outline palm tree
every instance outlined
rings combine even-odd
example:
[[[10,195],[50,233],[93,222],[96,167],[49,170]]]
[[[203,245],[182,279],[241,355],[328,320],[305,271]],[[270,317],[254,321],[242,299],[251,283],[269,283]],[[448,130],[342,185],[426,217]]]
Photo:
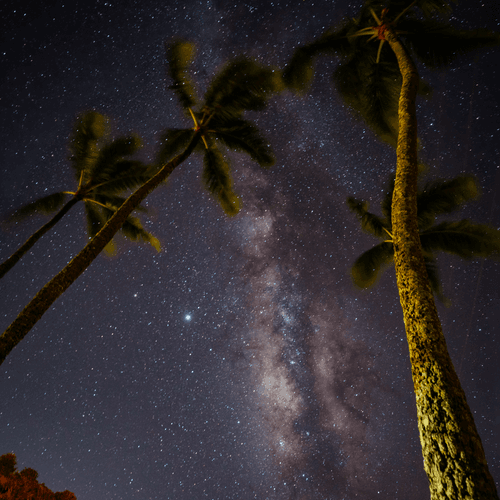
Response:
[[[499,35],[480,31],[470,32],[455,30],[439,16],[450,9],[448,0],[387,0],[367,0],[356,19],[350,19],[337,31],[328,32],[317,41],[298,50],[284,74],[285,80],[290,86],[299,89],[307,84],[313,72],[312,66],[316,56],[323,53],[334,53],[340,55],[340,62],[334,73],[334,81],[340,93],[356,114],[360,116],[386,141],[396,146],[397,158],[395,185],[391,211],[395,269],[409,347],[417,409],[418,423],[426,473],[429,480],[431,499],[499,499],[495,484],[488,469],[482,445],[463,391],[449,356],[436,308],[419,236],[417,209],[417,178],[418,174],[416,100],[419,89],[423,88],[412,55],[429,68],[446,66],[458,55],[469,50],[499,44]],[[380,42],[376,45],[370,42],[374,39]],[[386,41],[389,49],[383,48]]]
[[[150,168],[138,161],[125,159],[135,153],[141,146],[141,140],[135,136],[121,137],[110,142],[102,143],[106,133],[106,117],[94,111],[83,113],[76,121],[70,143],[71,156],[70,161],[75,174],[77,185],[76,191],[60,191],[39,199],[18,209],[11,219],[20,220],[36,213],[48,214],[58,212],[29,238],[19,249],[0,265],[0,279],[4,276],[30,249],[47,232],[75,205],[80,201],[84,202],[89,237],[92,238],[124,201],[120,194],[143,184],[151,175]],[[159,251],[159,241],[144,229],[138,218],[129,216],[121,228],[122,235],[134,240],[140,238],[150,243]],[[109,253],[114,253],[114,244],[111,240],[105,249]]]
[[[472,223],[468,220],[435,222],[438,216],[452,212],[460,208],[468,201],[478,196],[478,188],[474,177],[464,175],[451,180],[438,180],[421,186],[417,194],[417,210],[419,231],[427,272],[433,292],[444,304],[448,303],[442,292],[435,254],[441,252],[453,254],[465,259],[494,256],[500,254],[500,231],[489,226]],[[376,283],[379,273],[394,263],[394,248],[392,238],[391,206],[394,188],[394,176],[392,176],[381,203],[382,217],[368,211],[368,203],[349,196],[347,202],[349,208],[358,216],[363,230],[382,241],[356,259],[352,269],[352,279],[359,288],[368,288]]]
[[[228,215],[234,215],[238,209],[238,199],[232,188],[232,181],[229,170],[229,164],[219,147],[219,142],[229,147],[247,153],[262,166],[270,166],[275,161],[270,147],[253,123],[243,118],[245,110],[261,110],[266,107],[268,99],[280,88],[281,80],[279,73],[260,66],[251,59],[239,58],[227,64],[212,81],[205,95],[204,103],[193,109],[197,102],[194,93],[194,88],[187,71],[194,54],[194,46],[182,41],[172,44],[168,51],[170,75],[173,81],[172,88],[179,98],[183,107],[189,115],[194,117],[195,125],[193,129],[167,130],[165,136],[168,140],[162,146],[159,156],[161,162],[155,175],[128,197],[92,240],[87,245],[63,270],[44,286],[0,337],[0,365],[10,352],[23,338],[54,301],[76,280],[106,246],[131,213],[146,198],[148,194],[166,180],[176,167],[195,151],[204,153],[203,179],[207,188],[219,202]],[[180,149],[180,153],[171,158]]]

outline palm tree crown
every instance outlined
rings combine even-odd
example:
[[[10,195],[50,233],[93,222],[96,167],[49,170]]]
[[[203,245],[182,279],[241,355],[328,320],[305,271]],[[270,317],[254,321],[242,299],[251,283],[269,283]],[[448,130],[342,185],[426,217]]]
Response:
[[[417,195],[417,210],[419,231],[427,270],[433,291],[442,302],[448,302],[442,293],[435,254],[441,252],[451,253],[465,259],[496,256],[500,254],[500,231],[485,224],[475,224],[468,220],[435,222],[438,216],[458,210],[468,201],[478,196],[478,185],[473,177],[464,175],[451,180],[437,180],[422,185]],[[358,216],[363,230],[382,241],[356,259],[352,269],[352,279],[359,288],[367,288],[375,284],[380,272],[392,264],[394,259],[394,248],[392,238],[391,206],[394,187],[394,177],[392,175],[381,203],[382,217],[368,211],[368,203],[349,196],[347,202],[349,208]]]
[[[71,154],[70,163],[75,175],[77,186],[76,191],[60,191],[41,198],[18,209],[10,220],[20,220],[37,213],[50,214],[57,212],[51,219],[38,230],[10,257],[0,265],[0,278],[4,276],[37,241],[48,231],[79,201],[83,201],[85,208],[88,236],[92,238],[126,199],[120,194],[134,189],[148,180],[152,173],[151,168],[136,160],[127,159],[141,147],[141,140],[136,136],[120,137],[111,141],[106,141],[107,129],[107,121],[106,117],[94,111],[83,113],[76,121],[69,146]],[[143,228],[138,217],[129,216],[121,228],[121,234],[132,240],[141,239],[149,243],[159,251],[159,241]],[[114,254],[115,247],[114,242],[110,241],[105,249],[107,253]]]
[[[263,68],[250,58],[240,57],[226,65],[212,81],[205,94],[203,103],[199,103],[194,85],[189,76],[188,69],[194,55],[194,45],[184,41],[177,41],[168,48],[169,74],[174,83],[170,87],[177,95],[187,117],[193,120],[194,128],[166,129],[162,136],[162,143],[157,162],[162,165],[189,145],[198,131],[200,135],[194,148],[195,152],[203,155],[203,168],[202,179],[205,187],[220,204],[227,215],[235,215],[240,210],[239,200],[233,189],[229,161],[221,146],[225,146],[231,150],[246,153],[262,167],[269,167],[274,164],[275,158],[267,141],[253,123],[242,116],[245,111],[259,111],[264,109],[270,96],[282,88],[280,73],[270,68]]]
[[[119,138],[103,144],[101,142],[106,133],[105,122],[106,118],[98,113],[94,112],[89,112],[80,117],[75,126],[70,148],[72,155],[70,159],[78,185],[77,191],[67,193],[84,201],[89,238],[93,238],[101,228],[124,202],[126,198],[119,194],[133,190],[144,183],[151,177],[152,168],[136,160],[124,159],[136,153],[142,145],[140,138],[133,135]],[[138,218],[130,216],[119,230],[126,237],[133,240],[141,239],[149,243],[158,251],[160,250],[159,241],[143,229]],[[114,253],[114,245],[112,239],[104,249],[109,253]],[[144,207],[138,206],[138,210],[144,211]]]
[[[302,93],[308,89],[314,76],[314,63],[318,56],[337,56],[339,63],[332,75],[333,85],[354,114],[365,121],[380,138],[395,147],[398,135],[398,104],[402,81],[402,76],[395,53],[384,45],[386,28],[393,29],[414,60],[431,69],[446,67],[459,56],[473,50],[498,45],[500,41],[500,34],[479,29],[468,31],[453,28],[444,16],[451,11],[447,0],[366,0],[356,18],[347,18],[337,29],[329,29],[316,40],[297,49],[283,73],[285,84],[293,90]],[[420,81],[418,90],[420,95],[428,96],[432,87]]]
[[[246,152],[262,166],[269,166],[275,161],[269,146],[255,126],[243,118],[243,113],[248,110],[264,110],[270,97],[280,89],[281,76],[270,68],[261,67],[251,60],[241,58],[227,64],[213,80],[207,91],[204,105],[194,112],[191,107],[195,105],[194,88],[187,72],[194,50],[193,46],[185,42],[177,42],[169,48],[168,53],[170,72],[173,82],[172,86],[187,113],[194,117],[195,125],[193,129],[168,129],[164,135],[164,140],[158,158],[157,172],[123,202],[94,237],[74,259],[48,283],[43,287],[0,337],[0,364],[11,351],[24,337],[56,299],[77,279],[107,245],[129,216],[152,191],[166,180],[174,170],[194,151],[204,151],[203,178],[206,186],[230,216],[238,211],[238,199],[234,193],[228,164],[219,148],[218,142],[223,141],[231,148]]]

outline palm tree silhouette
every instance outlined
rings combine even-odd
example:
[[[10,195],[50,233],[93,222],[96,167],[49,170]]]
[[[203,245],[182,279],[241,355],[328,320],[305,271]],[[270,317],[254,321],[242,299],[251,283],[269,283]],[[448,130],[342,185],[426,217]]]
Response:
[[[436,261],[436,254],[442,252],[453,254],[465,259],[473,259],[500,255],[500,231],[487,225],[475,224],[468,220],[436,222],[437,217],[460,209],[464,204],[478,196],[478,187],[474,177],[465,175],[449,180],[436,180],[422,185],[417,194],[417,210],[419,233],[427,271],[433,292],[445,304],[450,303],[443,294]],[[368,203],[352,197],[347,198],[347,205],[357,216],[364,231],[382,241],[357,258],[352,268],[352,279],[359,288],[368,288],[375,284],[380,273],[394,264],[394,248],[392,238],[391,206],[394,187],[394,176],[391,176],[381,206],[382,217],[368,211]]]
[[[191,106],[195,106],[194,87],[188,75],[188,68],[194,53],[194,45],[179,40],[168,49],[169,70],[173,83],[172,88],[179,98],[184,109],[196,118],[194,128],[177,131],[167,130],[165,136],[168,140],[162,145],[159,155],[160,163],[155,175],[128,197],[92,240],[87,245],[64,269],[42,288],[0,337],[0,365],[10,352],[23,338],[54,301],[75,281],[106,246],[133,210],[137,208],[147,195],[167,179],[174,169],[195,151],[204,151],[204,166],[203,177],[208,190],[214,195],[228,215],[234,215],[238,209],[238,199],[233,191],[228,162],[215,141],[223,141],[231,147],[249,153],[251,157],[264,166],[270,166],[274,160],[269,146],[254,125],[242,117],[245,110],[261,110],[265,108],[270,97],[280,89],[281,77],[277,71],[262,67],[250,59],[240,58],[228,63],[214,78],[205,95],[205,102],[194,112]],[[182,151],[171,159],[171,154],[178,150]]]
[[[148,180],[151,175],[150,168],[139,161],[126,159],[137,151],[141,146],[141,140],[135,136],[121,137],[112,141],[102,143],[106,135],[106,117],[94,111],[90,111],[81,115],[76,121],[70,143],[70,162],[75,174],[77,185],[76,191],[60,191],[39,199],[18,209],[11,220],[20,220],[37,213],[50,214],[57,211],[55,215],[29,238],[22,246],[0,265],[0,279],[34,246],[34,244],[48,231],[75,205],[80,201],[84,202],[89,238],[94,237],[98,231],[125,200],[120,194],[138,187]],[[122,235],[134,240],[141,239],[150,243],[159,251],[159,241],[143,228],[138,218],[129,216],[121,228]],[[114,243],[112,239],[104,249],[109,253],[114,253]]]
[[[313,43],[298,49],[284,73],[285,82],[292,88],[301,89],[306,87],[312,76],[315,56],[325,53],[336,53],[341,57],[333,79],[343,99],[384,141],[396,146],[397,156],[396,174],[391,213],[395,269],[409,347],[424,465],[429,481],[431,499],[446,498],[454,499],[499,498],[494,481],[489,472],[481,442],[469,407],[449,355],[436,308],[420,240],[417,211],[417,181],[418,173],[416,100],[419,90],[424,91],[413,56],[430,69],[446,66],[458,55],[467,51],[500,43],[500,35],[481,31],[463,31],[452,28],[441,16],[451,9],[448,0],[390,0],[386,2],[367,0],[356,19],[348,19],[338,31],[330,31]],[[378,44],[370,43],[374,39],[379,40]]]
[[[268,143],[254,124],[242,116],[243,110],[264,110],[270,93],[278,91],[282,83],[278,73],[269,68],[265,69],[250,59],[241,57],[228,64],[212,81],[205,94],[203,104],[199,104],[195,89],[187,72],[194,49],[193,44],[177,41],[167,48],[170,76],[174,83],[170,88],[176,93],[187,117],[194,121],[194,128],[166,129],[161,137],[161,145],[157,160],[160,165],[166,163],[196,140],[196,144],[193,151],[203,155],[203,166],[202,179],[205,187],[220,204],[227,215],[235,215],[239,210],[239,199],[233,190],[229,162],[220,146],[247,154],[262,167],[271,167],[274,163],[275,159]]]

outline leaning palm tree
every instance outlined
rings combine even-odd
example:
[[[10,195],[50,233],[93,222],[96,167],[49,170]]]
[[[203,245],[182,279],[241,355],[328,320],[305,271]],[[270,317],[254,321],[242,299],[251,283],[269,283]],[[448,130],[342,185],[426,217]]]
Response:
[[[224,144],[232,149],[247,153],[262,166],[271,166],[275,160],[270,147],[254,124],[243,117],[245,110],[261,110],[265,108],[269,99],[280,87],[280,75],[270,68],[263,68],[251,59],[240,58],[228,63],[212,81],[206,93],[203,104],[198,104],[194,94],[194,87],[188,73],[188,68],[194,54],[194,45],[184,42],[176,42],[168,50],[169,69],[173,84],[171,88],[175,91],[188,115],[194,117],[195,124],[193,128],[175,132],[170,129],[165,133],[167,140],[162,146],[158,157],[162,160],[155,175],[128,197],[97,234],[75,258],[38,293],[0,337],[0,365],[10,352],[24,337],[50,306],[83,272],[106,246],[131,213],[146,198],[149,193],[165,181],[178,165],[190,156],[193,151],[202,152],[204,156],[203,180],[207,188],[219,202],[228,215],[234,215],[238,210],[238,199],[233,189],[228,160],[219,147]],[[180,149],[180,153],[171,158]]]
[[[488,469],[482,445],[463,391],[449,356],[435,304],[419,236],[417,209],[417,178],[418,174],[416,100],[421,85],[414,57],[429,68],[445,67],[458,55],[467,51],[500,43],[499,35],[481,31],[468,32],[454,29],[440,16],[450,9],[449,0],[367,0],[356,19],[349,19],[339,30],[328,32],[317,41],[298,49],[284,75],[289,86],[299,90],[306,87],[313,73],[313,64],[316,56],[326,53],[339,55],[339,63],[333,78],[339,92],[356,114],[365,120],[380,137],[396,146],[397,158],[395,185],[392,203],[392,236],[397,283],[402,307],[410,355],[424,465],[429,481],[431,499],[461,499],[498,498],[495,484]]]
[[[439,216],[453,212],[459,209],[468,201],[478,196],[478,187],[474,177],[465,175],[449,180],[438,180],[422,185],[417,194],[417,210],[419,233],[427,271],[433,292],[445,305],[449,302],[443,294],[437,266],[436,254],[443,252],[455,255],[465,259],[500,256],[500,231],[487,225],[473,223],[467,219],[456,221],[435,221]],[[394,188],[394,177],[392,175],[381,204],[382,217],[368,211],[368,202],[350,197],[347,201],[348,206],[357,215],[363,230],[382,241],[356,259],[351,271],[354,284],[361,288],[368,288],[375,284],[380,273],[394,264],[394,247],[392,237],[391,207]]]
[[[136,188],[146,182],[151,175],[150,168],[139,161],[126,159],[137,151],[141,145],[140,139],[136,136],[121,137],[112,141],[105,142],[107,118],[94,111],[83,113],[76,121],[69,147],[71,154],[70,163],[74,171],[77,187],[75,191],[60,191],[41,198],[18,209],[10,220],[21,220],[36,213],[49,214],[56,212],[54,216],[31,236],[24,244],[0,265],[0,279],[33,247],[37,241],[68,213],[71,208],[81,201],[84,203],[89,237],[92,238],[125,200],[120,194]],[[122,235],[134,240],[140,238],[150,243],[159,251],[159,241],[143,228],[138,218],[129,216],[121,228]],[[114,243],[112,239],[104,249],[109,253],[114,253]]]

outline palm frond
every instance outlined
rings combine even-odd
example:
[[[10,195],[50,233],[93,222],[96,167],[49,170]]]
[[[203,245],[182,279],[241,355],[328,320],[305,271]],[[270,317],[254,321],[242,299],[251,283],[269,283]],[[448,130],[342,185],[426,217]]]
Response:
[[[314,75],[314,64],[317,56],[327,54],[337,54],[342,55],[347,53],[351,45],[347,36],[355,21],[349,20],[347,24],[337,32],[327,31],[314,42],[305,45],[296,49],[290,61],[285,68],[283,75],[283,79],[286,87],[300,93],[305,92],[309,87]]]
[[[232,183],[229,166],[220,150],[216,147],[211,146],[205,153],[204,158],[204,167],[202,177],[202,179],[206,188],[211,194],[216,195],[218,192],[231,189]]]
[[[108,209],[112,211],[118,210],[122,204],[126,201],[126,197],[114,195],[107,193],[96,193],[93,198],[87,198],[84,200],[90,203],[96,202],[95,203],[97,209],[97,204]],[[142,205],[138,205],[138,206],[135,210],[145,213],[147,212],[147,208]]]
[[[175,92],[182,106],[186,110],[195,107],[197,103],[196,93],[194,85],[188,73],[188,69],[195,55],[195,45],[191,43],[181,40],[179,40],[166,47],[166,55],[168,63],[169,75],[173,82],[169,88]]]
[[[478,49],[492,47],[500,44],[500,34],[484,30],[475,30],[469,31],[456,29],[447,24],[430,20],[406,19],[399,24],[398,28],[406,32],[404,38],[410,48],[418,59],[431,69],[447,66],[459,56]]]
[[[147,182],[156,171],[151,165],[144,165],[141,161],[126,160],[122,160],[114,163],[114,170],[107,180],[99,178],[100,183],[89,186],[90,190],[94,192],[110,194],[117,194],[129,190],[133,190]]]
[[[237,196],[234,192],[232,186],[232,179],[229,166],[224,157],[218,148],[211,145],[205,153],[204,158],[204,166],[202,176],[203,182],[206,188],[221,205],[226,214],[231,215],[235,215],[239,210],[239,201]]]
[[[54,212],[61,208],[67,199],[69,195],[62,192],[58,192],[39,199],[23,206],[18,209],[9,217],[9,221],[20,221],[36,213],[49,214]]]
[[[226,127],[217,127],[215,133],[216,138],[220,140],[229,148],[237,151],[246,153],[262,167],[269,167],[275,164],[275,158],[270,146],[260,132],[258,128],[247,120],[240,119],[236,119],[225,123]]]
[[[395,174],[391,174],[389,178],[388,184],[386,188],[385,194],[381,202],[381,208],[383,216],[386,221],[392,221],[392,207],[392,201],[395,183]],[[392,222],[391,223],[392,228]]]
[[[80,182],[83,173],[86,178],[92,169],[97,158],[99,150],[97,145],[98,141],[107,135],[108,131],[107,125],[108,121],[105,116],[94,111],[90,111],[79,116],[76,120],[70,142],[69,148],[72,155],[70,157],[72,165],[75,171],[76,182]]]
[[[241,206],[241,201],[237,194],[231,190],[229,191],[223,191],[219,193],[218,200],[224,212],[227,216],[232,217],[238,214],[240,210]]]
[[[366,232],[380,239],[387,240],[391,228],[390,221],[385,220],[376,215],[368,212],[369,203],[358,200],[350,196],[347,200],[348,208],[357,215],[361,222],[362,229]]]
[[[296,92],[303,93],[308,89],[314,76],[314,66],[316,55],[315,50],[307,46],[297,48],[283,73],[283,79],[286,87]]]
[[[156,162],[158,166],[161,166],[185,149],[190,143],[195,133],[193,129],[166,129],[163,133],[160,139],[160,147],[157,155]],[[198,144],[195,151],[199,152],[203,152],[203,144]]]
[[[108,180],[117,174],[116,163],[124,157],[132,155],[138,151],[142,146],[142,140],[137,136],[131,136],[127,137],[120,137],[104,145],[99,152],[96,160],[90,172],[90,176],[93,184],[103,182]]]
[[[90,236],[93,238],[100,230],[112,216],[116,210],[105,207],[92,205],[94,216],[100,220],[96,223],[94,223],[93,229],[95,232],[95,234]],[[117,252],[116,238],[112,238],[104,248],[104,253],[110,256],[115,255]]]
[[[381,13],[383,9],[387,9],[387,19],[391,22],[398,21],[396,25],[399,28],[399,19],[406,17],[415,17],[415,11],[417,7],[426,18],[434,17],[438,15],[446,14],[451,12],[451,2],[455,2],[455,0],[366,0],[360,10],[359,23],[363,26],[373,24],[374,20],[371,11],[377,13]]]
[[[427,272],[431,286],[433,292],[437,297],[444,305],[448,307],[451,303],[450,301],[443,293],[436,260],[430,256],[424,256],[425,264]]]
[[[419,223],[419,228],[422,230],[426,229],[432,225],[438,215],[449,213],[459,208],[468,201],[479,196],[479,190],[478,185],[473,176],[460,176],[450,180],[437,180],[425,185],[424,189],[418,193],[417,200],[417,208]]]
[[[270,97],[275,93],[281,90],[283,86],[280,73],[269,67],[262,67],[250,58],[240,57],[228,63],[212,81],[205,95],[205,108],[209,110],[210,115],[215,114],[221,119],[229,119],[240,118],[243,112],[253,110],[257,111],[265,108]]]
[[[367,288],[373,286],[376,282],[379,276],[379,273],[384,271],[393,261],[393,256],[394,252],[392,243],[384,242],[363,253],[355,262],[351,271],[353,281],[355,285],[361,288]]]
[[[355,23],[355,28],[353,31],[354,33],[366,28],[374,26],[376,22],[373,16],[372,12],[381,13],[383,9],[387,7],[387,2],[382,2],[382,0],[366,0],[361,6],[358,12],[358,17],[354,19]],[[394,6],[392,6],[392,10],[394,10]]]
[[[432,227],[427,230],[422,232],[420,237],[423,249],[428,252],[432,252],[441,251],[453,254],[465,259],[471,259],[483,257],[500,257],[500,230],[487,225],[475,224],[468,220],[462,220],[454,222],[444,222]]]
[[[158,252],[161,250],[161,246],[159,240],[150,233],[145,230],[142,225],[139,219],[135,217],[129,216],[126,221],[123,225],[121,229],[121,233],[130,240],[135,241],[141,239],[145,242],[150,243]]]
[[[105,197],[101,196],[99,200],[99,204],[95,204],[90,201],[85,201],[85,208],[87,219],[88,233],[90,238],[94,237],[114,214],[126,199],[119,197]],[[139,219],[130,215],[120,229],[121,234],[133,241],[137,241],[139,238],[146,242],[150,243],[158,251],[160,251],[160,241],[151,234],[144,230]],[[116,245],[114,239],[108,243],[104,250],[108,255],[112,255],[116,253]]]
[[[421,11],[425,18],[429,18],[438,14],[446,14],[451,12],[451,2],[448,0],[416,0],[415,4]]]
[[[105,216],[104,215],[100,206],[92,203],[88,201],[84,201],[86,217],[87,225],[87,231],[89,238],[93,238],[102,228],[106,222],[110,218]]]
[[[397,142],[398,126],[398,103],[401,84],[401,78],[398,66],[394,62],[388,60],[393,56],[384,56],[377,64],[375,53],[372,58],[360,53],[344,64],[339,65],[333,73],[333,82],[345,103],[351,108],[355,115],[365,121],[370,128],[384,141],[395,147]]]

